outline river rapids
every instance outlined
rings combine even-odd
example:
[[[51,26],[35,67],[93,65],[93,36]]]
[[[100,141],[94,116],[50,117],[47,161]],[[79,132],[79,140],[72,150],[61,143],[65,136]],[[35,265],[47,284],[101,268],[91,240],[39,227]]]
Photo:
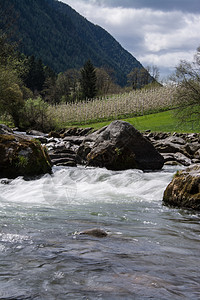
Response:
[[[166,167],[160,172],[144,172],[139,170],[111,171],[104,169],[79,167],[75,168],[54,167],[52,175],[44,175],[33,180],[25,181],[21,176],[11,181],[2,178],[0,183],[0,299],[14,299],[18,300],[29,299],[39,300],[92,299],[114,300],[123,299],[148,299],[167,300],[200,299],[200,215],[194,212],[162,206],[162,198],[164,190],[176,171],[175,167]],[[78,232],[98,227],[108,233],[107,237],[99,238],[87,235],[79,235]]]

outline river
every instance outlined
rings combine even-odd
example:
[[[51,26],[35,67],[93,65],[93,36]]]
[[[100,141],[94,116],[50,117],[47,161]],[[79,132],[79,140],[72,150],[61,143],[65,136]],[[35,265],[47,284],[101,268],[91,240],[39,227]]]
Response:
[[[200,299],[200,214],[180,209],[169,208],[162,205],[162,197],[164,190],[176,171],[175,167],[166,167],[160,172],[143,172],[139,170],[131,170],[115,172],[104,169],[79,167],[75,168],[54,167],[52,176],[46,175],[34,180],[26,181],[19,177],[7,184],[5,180],[0,183],[0,299],[13,299],[17,300],[28,299],[40,300],[63,299],[101,299],[105,300],[130,299],[174,299]],[[79,235],[78,232],[96,227],[101,228],[108,232],[108,237],[100,238],[85,235]]]

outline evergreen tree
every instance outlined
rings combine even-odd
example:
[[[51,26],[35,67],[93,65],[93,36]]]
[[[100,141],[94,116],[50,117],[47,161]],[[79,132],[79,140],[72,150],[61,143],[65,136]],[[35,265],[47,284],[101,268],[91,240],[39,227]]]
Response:
[[[45,74],[43,64],[41,59],[39,59],[36,61],[35,70],[35,74],[37,75],[35,79],[35,88],[39,91],[41,91],[43,87],[43,85],[45,81]]]
[[[33,92],[38,91],[39,93],[42,89],[45,79],[45,74],[43,65],[41,59],[38,60],[37,61],[33,55],[29,57],[28,56],[27,69],[27,73],[25,79],[24,77],[24,81],[27,87],[31,89]]]
[[[97,93],[96,85],[97,79],[95,69],[93,65],[90,60],[88,60],[81,71],[81,78],[80,83],[81,85],[82,95],[84,99],[88,98],[91,99],[95,97]]]

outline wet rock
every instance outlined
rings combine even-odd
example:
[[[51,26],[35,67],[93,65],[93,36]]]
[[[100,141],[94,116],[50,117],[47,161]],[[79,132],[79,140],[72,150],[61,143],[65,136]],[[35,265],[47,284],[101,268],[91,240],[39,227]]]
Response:
[[[164,140],[160,141],[160,140],[156,143],[154,143],[155,148],[161,153],[170,153],[185,152],[183,148],[179,145],[181,144],[177,144],[167,141],[169,140]]]
[[[113,121],[110,125],[103,128],[87,136],[79,148],[77,155],[81,163],[85,163],[90,166],[103,167],[113,170],[122,170],[134,168],[145,170],[152,170],[161,169],[164,163],[164,160],[161,154],[157,151],[149,140],[148,140],[138,131],[130,124],[126,122],[116,120],[118,121]]]
[[[109,234],[107,232],[99,228],[94,228],[92,229],[86,230],[79,233],[81,235],[88,235],[101,238],[104,237],[105,237]]]
[[[191,135],[189,134],[180,134],[174,133],[173,135],[161,140],[155,140],[151,137],[151,141],[155,147],[163,156],[165,160],[165,163],[170,160],[179,162],[180,163],[185,166],[189,166],[193,161],[193,159],[198,157],[195,157],[195,153],[200,149],[200,145],[197,141],[193,141],[195,135],[192,135],[192,142],[190,141],[191,137]]]
[[[54,138],[60,138],[60,136],[61,138],[60,133],[53,131],[51,131],[48,135],[49,138],[53,137]]]
[[[165,165],[174,166],[181,166],[182,164],[174,160],[167,160],[165,163]]]
[[[47,134],[36,130],[27,130],[26,133],[28,135],[30,135],[39,141],[43,144],[46,144],[48,141],[48,137],[47,139],[48,135]]]
[[[18,176],[25,176],[25,177],[38,175],[51,172],[51,162],[47,152],[37,141],[30,138],[26,138],[22,135],[8,133],[10,134],[0,134],[0,177],[14,178]]]
[[[63,141],[68,142],[70,142],[76,145],[80,145],[83,141],[85,138],[84,136],[66,136],[63,140]]]
[[[64,158],[54,159],[52,161],[53,165],[60,166],[72,167],[76,167],[77,165],[75,161],[76,160],[71,160],[67,157],[68,158]]]
[[[199,150],[200,148],[200,144],[197,142],[193,142],[191,143],[187,143],[184,148],[185,149],[185,153],[186,152],[191,156],[193,156],[195,152]]]
[[[51,161],[53,165],[62,166],[69,166],[73,167],[77,166],[76,157],[76,153],[70,147],[68,143],[60,142],[62,143],[52,144],[47,144],[49,151],[50,152],[48,152],[51,159]]]
[[[66,130],[63,134],[63,137],[72,136],[85,136],[89,134],[89,131],[90,133],[93,129],[92,127],[84,128],[77,128],[73,127],[75,128],[70,128]]]
[[[174,135],[170,136],[169,137],[165,139],[165,142],[176,144],[181,145],[185,145],[186,143],[185,139],[181,138],[183,137],[172,136]]]
[[[48,150],[49,151],[53,150],[55,147],[55,143],[54,142],[50,142],[46,144],[46,146]]]
[[[13,134],[13,130],[9,128],[9,127],[4,124],[0,124],[0,134]]]
[[[195,158],[191,160],[191,163],[194,164],[199,164],[200,163],[200,159],[195,159]]]
[[[6,179],[2,179],[1,182],[1,184],[7,185],[11,183],[10,182],[13,180]]]
[[[200,149],[198,149],[194,154],[194,158],[196,159],[200,159]]]
[[[162,153],[162,156],[163,154],[165,164],[168,164],[169,166],[169,161],[174,162],[174,165],[180,165],[187,166],[191,165],[192,162],[190,158],[187,157],[183,154],[179,152],[175,153]]]
[[[191,209],[200,210],[200,164],[196,165],[194,165],[182,171],[177,172],[170,184],[167,187],[164,193],[163,199],[163,203],[166,205],[176,207]]]
[[[27,130],[26,133],[28,135],[36,136],[41,137],[45,137],[48,135],[44,133],[36,130]]]
[[[184,166],[188,166],[191,165],[191,159],[186,156],[183,154],[179,152],[175,153],[174,156],[175,160]]]

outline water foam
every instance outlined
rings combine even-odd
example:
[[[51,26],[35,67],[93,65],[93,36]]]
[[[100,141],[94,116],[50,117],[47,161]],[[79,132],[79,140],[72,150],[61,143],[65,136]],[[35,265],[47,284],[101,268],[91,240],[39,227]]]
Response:
[[[159,172],[144,172],[140,170],[112,171],[99,168],[85,168],[81,167],[75,168],[64,168],[54,167],[52,175],[47,174],[39,179],[29,181],[25,181],[22,177],[19,177],[7,184],[0,183],[1,206],[3,204],[12,202],[20,204],[24,203],[32,205],[53,205],[61,203],[77,205],[97,202],[110,203],[117,203],[123,201],[157,201],[162,199],[162,195],[165,188],[170,181],[175,171],[175,168],[169,168]]]

